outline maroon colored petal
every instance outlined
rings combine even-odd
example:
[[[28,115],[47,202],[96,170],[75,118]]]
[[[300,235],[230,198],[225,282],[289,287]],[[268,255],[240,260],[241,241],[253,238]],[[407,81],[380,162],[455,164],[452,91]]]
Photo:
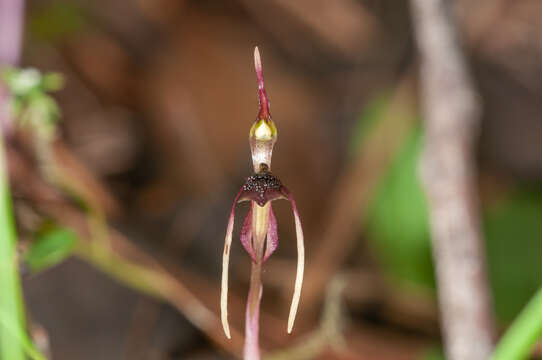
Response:
[[[240,240],[243,246],[248,253],[251,257],[253,262],[257,262],[254,252],[253,248],[252,235],[252,212],[255,203],[251,202],[251,206],[249,211],[244,220],[240,235]]]
[[[221,289],[221,319],[224,331],[227,337],[231,338],[228,320],[227,304],[228,286],[228,275],[229,261],[232,239],[234,224],[235,212],[235,208],[240,197],[243,191],[243,187],[241,189],[235,198],[231,209],[225,238],[225,242],[223,254],[222,276]]]
[[[269,222],[269,227],[266,240],[266,248],[264,257],[263,262],[267,260],[276,249],[278,245],[277,221],[272,208],[270,205]]]
[[[254,52],[254,57],[255,69],[257,77],[258,85],[258,94],[259,98],[260,108],[258,116],[258,119],[270,119],[269,107],[269,103],[265,89],[261,60],[259,50],[256,46]]]

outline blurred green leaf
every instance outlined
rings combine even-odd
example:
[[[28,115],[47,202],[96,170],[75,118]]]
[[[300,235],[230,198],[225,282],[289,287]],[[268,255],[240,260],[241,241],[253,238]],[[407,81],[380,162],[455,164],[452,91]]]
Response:
[[[422,360],[446,360],[445,356],[441,347],[433,347],[431,348],[425,352],[424,352],[420,358]]]
[[[57,91],[63,88],[65,82],[64,78],[61,74],[57,73],[47,73],[43,75],[42,80],[42,85],[45,91]]]
[[[494,295],[495,308],[499,319],[506,322],[510,322],[542,285],[542,191],[526,187],[515,192],[490,209],[486,212],[484,228],[487,240],[489,273]]]
[[[76,2],[57,0],[58,1],[49,2],[42,6],[36,9],[29,15],[28,24],[29,33],[33,39],[56,42],[54,41],[60,41],[71,35],[79,32],[85,27],[86,21],[83,10]]]
[[[385,271],[391,278],[407,285],[419,285],[430,288],[434,287],[434,277],[432,268],[428,219],[428,211],[422,188],[417,175],[417,165],[421,147],[422,132],[417,130],[399,153],[388,174],[382,182],[374,197],[367,221],[367,232],[370,243]],[[487,245],[489,274],[494,297],[495,309],[499,320],[506,323],[514,318],[542,284],[542,191],[538,188],[519,186],[518,190],[485,211],[483,228]]]
[[[349,150],[350,154],[354,154],[359,147],[363,142],[367,136],[369,136],[372,128],[382,117],[390,101],[389,96],[390,95],[385,94],[377,96],[368,103],[365,108],[356,124],[350,144],[350,148]]]
[[[27,333],[19,326],[14,326],[10,315],[0,309],[0,325],[12,339],[10,342],[13,346],[20,344],[25,352],[27,356],[34,360],[44,360],[46,359],[36,348],[30,339]]]
[[[366,221],[366,231],[369,243],[378,261],[386,274],[400,285],[416,286],[427,289],[434,289],[434,276],[432,264],[428,212],[425,196],[418,175],[418,163],[423,135],[421,129],[416,129],[398,152],[387,173],[383,178],[372,198]],[[484,229],[487,246],[489,274],[494,297],[496,312],[500,321],[509,323],[542,285],[542,188],[538,185],[533,187],[518,185],[516,191],[484,211]],[[388,103],[385,97],[375,99],[364,113],[352,141],[353,150],[370,134],[370,129],[381,117]]]
[[[523,359],[527,358],[542,336],[542,287],[522,310],[521,312],[508,329],[497,345],[491,359],[496,360]]]
[[[51,266],[56,265],[70,255],[76,243],[77,237],[75,233],[69,229],[56,227],[41,234],[38,234],[36,239],[28,251],[25,256],[25,260],[32,271],[39,271]]]
[[[367,220],[366,227],[370,243],[386,273],[394,279],[405,285],[417,285],[432,288],[434,284],[429,236],[428,211],[423,191],[417,175],[418,159],[421,148],[422,135],[420,129],[416,129],[401,149],[393,162],[387,174],[374,195]]]

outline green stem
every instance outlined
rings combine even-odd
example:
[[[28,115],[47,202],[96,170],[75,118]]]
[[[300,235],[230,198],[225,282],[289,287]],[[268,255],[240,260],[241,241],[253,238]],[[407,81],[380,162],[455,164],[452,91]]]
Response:
[[[21,286],[17,266],[16,241],[16,233],[13,215],[11,198],[9,188],[6,162],[2,134],[0,131],[0,310],[5,316],[3,320],[4,326],[0,326],[0,359],[5,360],[25,360],[25,351],[16,337],[21,334],[25,334],[24,324],[25,320]]]
[[[13,322],[11,322],[9,314],[4,312],[0,312],[0,327],[3,327],[7,333],[8,333],[12,343],[19,343],[29,357],[34,360],[44,360],[46,359],[35,347],[25,332],[23,328],[13,328]],[[22,359],[26,359],[24,356]]]
[[[522,311],[509,328],[498,344],[495,351],[492,356],[491,360],[515,360],[526,359],[537,342],[542,336],[542,288],[541,288]]]
[[[110,251],[109,247],[103,247],[103,244],[94,241],[88,244],[80,241],[74,250],[76,255],[87,261],[122,283],[141,292],[154,297],[167,300],[168,283],[164,280],[162,275],[154,271],[139,265],[128,262]]]

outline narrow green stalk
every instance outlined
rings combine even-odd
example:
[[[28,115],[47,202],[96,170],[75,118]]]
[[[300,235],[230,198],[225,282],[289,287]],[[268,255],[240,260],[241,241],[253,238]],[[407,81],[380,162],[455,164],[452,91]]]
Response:
[[[30,358],[34,360],[44,360],[46,359],[36,348],[27,335],[22,327],[17,328],[13,328],[14,323],[10,319],[9,314],[0,311],[0,327],[4,328],[6,333],[11,337],[11,342],[18,342],[23,349]],[[22,358],[26,360],[26,357]]]
[[[151,269],[148,269],[138,264],[129,262],[115,254],[111,252],[109,246],[105,247],[97,241],[93,240],[89,243],[80,240],[74,250],[75,255],[86,261],[118,281],[130,287],[148,295],[167,300],[167,296],[169,289],[169,285],[166,279],[159,273]]]
[[[21,286],[17,266],[16,241],[16,233],[13,215],[11,199],[7,175],[7,169],[3,141],[1,131],[0,134],[0,311],[5,315],[3,321],[5,325],[0,327],[0,360],[25,360],[25,352],[20,341],[18,341],[18,334],[25,334],[24,324],[25,322]]]
[[[534,296],[514,321],[502,338],[498,344],[495,351],[492,356],[491,360],[516,360],[527,359],[530,353],[537,342],[542,336],[542,287]]]

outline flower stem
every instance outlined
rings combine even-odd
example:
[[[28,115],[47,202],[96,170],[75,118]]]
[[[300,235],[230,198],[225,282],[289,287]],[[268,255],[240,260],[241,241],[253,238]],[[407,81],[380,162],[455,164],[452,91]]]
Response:
[[[6,157],[2,132],[0,132],[0,288],[2,289],[0,293],[0,310],[1,314],[0,335],[0,359],[21,360],[25,359],[24,349],[17,340],[26,338],[24,304],[20,280],[18,272],[16,247],[17,237],[14,219],[12,202],[8,179]],[[0,97],[0,106],[2,101]]]
[[[252,244],[256,262],[252,261],[250,285],[246,309],[245,331],[244,360],[260,360],[259,337],[259,320],[260,302],[262,294],[262,271],[264,248],[265,240],[267,233],[269,224],[270,202],[262,207],[254,203],[252,223],[252,229],[253,233]]]
[[[260,302],[262,294],[262,284],[261,280],[262,268],[262,263],[261,261],[257,263],[252,262],[250,285],[246,309],[245,332],[244,357],[245,360],[260,360],[259,339],[259,320]]]

